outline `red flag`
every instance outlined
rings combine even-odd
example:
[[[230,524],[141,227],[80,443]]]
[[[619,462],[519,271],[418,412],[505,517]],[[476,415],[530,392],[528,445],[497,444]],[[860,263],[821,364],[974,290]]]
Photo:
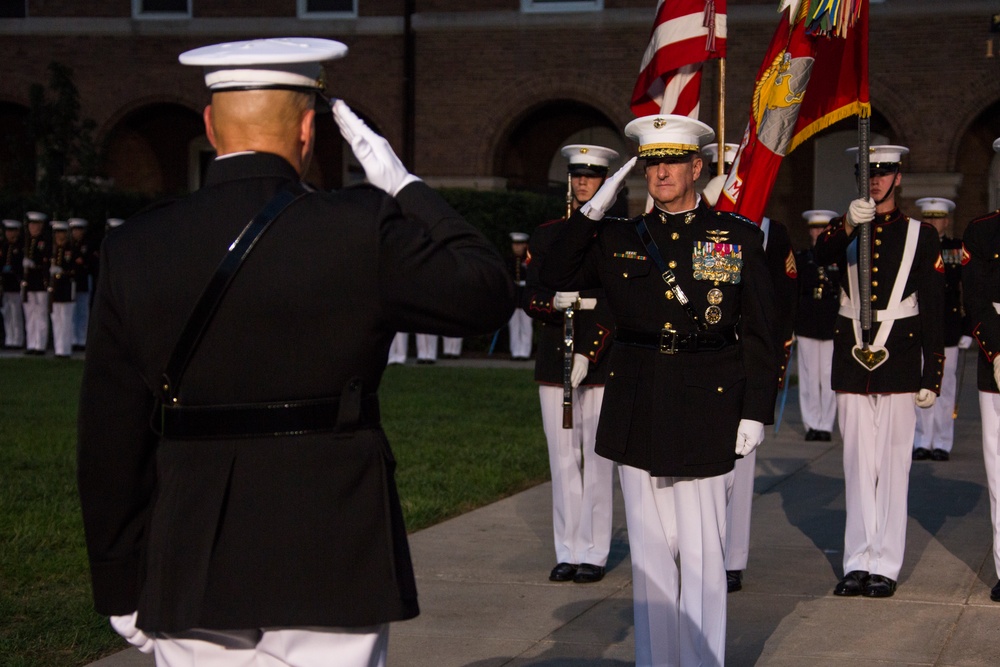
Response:
[[[672,113],[697,118],[700,99],[701,69],[702,62],[709,59],[726,57],[726,0],[658,0],[655,19],[649,43],[642,60],[640,71],[631,99],[631,109],[637,117],[662,113]]]
[[[785,0],[782,17],[757,76],[749,121],[737,155],[716,206],[717,210],[734,211],[760,224],[783,157],[815,133],[850,115],[870,116],[868,84],[868,0],[839,3],[843,16],[808,16],[809,0]]]

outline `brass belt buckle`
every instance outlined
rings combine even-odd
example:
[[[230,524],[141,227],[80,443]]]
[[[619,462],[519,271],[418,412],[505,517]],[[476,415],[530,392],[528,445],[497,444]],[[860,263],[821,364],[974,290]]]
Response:
[[[664,328],[660,334],[660,344],[659,349],[660,353],[671,355],[675,354],[677,351],[678,338],[676,330]]]

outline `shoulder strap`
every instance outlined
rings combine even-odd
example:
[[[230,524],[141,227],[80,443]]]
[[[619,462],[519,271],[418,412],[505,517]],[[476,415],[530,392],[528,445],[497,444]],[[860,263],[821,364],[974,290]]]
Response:
[[[661,273],[661,277],[674,294],[691,320],[699,330],[707,330],[707,324],[701,320],[678,283],[675,275],[665,262],[645,223],[644,216],[639,216],[635,221],[636,230],[647,251]]]
[[[301,182],[294,182],[283,188],[255,215],[229,247],[228,251],[194,307],[169,359],[161,380],[161,398],[164,404],[168,405],[176,402],[182,377],[189,363],[231,282],[258,240],[281,213],[292,203],[310,192]]]

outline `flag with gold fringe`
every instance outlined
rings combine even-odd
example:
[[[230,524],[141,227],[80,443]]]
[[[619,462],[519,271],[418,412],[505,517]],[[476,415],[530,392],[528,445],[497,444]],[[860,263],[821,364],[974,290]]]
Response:
[[[783,157],[816,133],[849,116],[870,116],[868,76],[868,0],[781,0],[779,8],[782,17],[758,73],[753,95],[750,116],[740,147],[715,208],[738,213],[760,224]]]

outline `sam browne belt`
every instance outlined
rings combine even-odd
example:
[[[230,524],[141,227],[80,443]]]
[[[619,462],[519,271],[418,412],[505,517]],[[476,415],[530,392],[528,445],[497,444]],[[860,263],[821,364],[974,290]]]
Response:
[[[717,351],[734,344],[738,343],[738,337],[734,326],[727,329],[716,331],[680,332],[670,329],[664,329],[658,332],[650,332],[618,328],[615,333],[615,343],[655,350],[665,354],[674,354],[678,352],[700,352]]]

